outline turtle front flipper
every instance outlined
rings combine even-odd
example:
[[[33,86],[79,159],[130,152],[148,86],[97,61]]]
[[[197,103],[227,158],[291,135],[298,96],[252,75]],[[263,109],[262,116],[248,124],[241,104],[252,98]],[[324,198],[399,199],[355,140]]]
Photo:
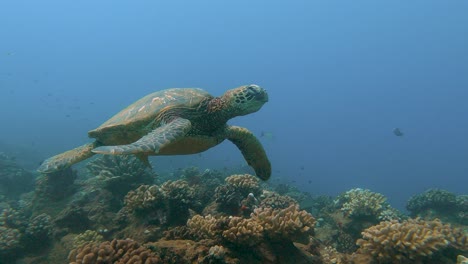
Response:
[[[103,146],[93,149],[92,152],[100,154],[109,154],[113,155],[128,154],[135,154],[140,153],[157,154],[162,147],[183,137],[191,128],[191,123],[188,119],[178,118],[166,124],[155,129],[149,133],[133,143],[127,145],[109,146]]]
[[[271,175],[271,165],[269,160],[263,147],[258,139],[254,136],[252,132],[245,128],[234,126],[228,126],[226,129],[226,138],[235,144],[240,150],[248,164],[254,169],[257,176],[263,180],[268,180]]]
[[[76,163],[77,163],[94,155],[94,154],[91,150],[99,145],[97,142],[92,142],[54,156],[45,160],[40,166],[37,171],[41,173],[47,173],[47,174],[62,170],[67,168]]]

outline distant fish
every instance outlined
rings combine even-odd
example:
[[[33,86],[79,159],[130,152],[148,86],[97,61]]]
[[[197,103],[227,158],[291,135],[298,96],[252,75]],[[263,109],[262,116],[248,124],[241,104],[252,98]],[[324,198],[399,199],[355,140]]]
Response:
[[[394,128],[393,131],[394,135],[400,137],[404,135],[400,130],[399,128]]]
[[[11,56],[15,55],[17,53],[13,52],[7,52],[6,55]]]
[[[260,137],[267,138],[265,139],[272,140],[274,137],[273,133],[264,131],[262,131]]]

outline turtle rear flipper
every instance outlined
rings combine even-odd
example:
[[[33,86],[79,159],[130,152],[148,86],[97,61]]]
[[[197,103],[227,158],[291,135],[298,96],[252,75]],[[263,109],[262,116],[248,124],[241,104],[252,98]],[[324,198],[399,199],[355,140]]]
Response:
[[[94,153],[90,151],[99,144],[96,142],[92,142],[62,153],[54,156],[45,160],[40,166],[37,171],[41,173],[51,173],[65,169],[76,163],[77,163],[94,155]]]
[[[133,143],[127,145],[109,146],[103,146],[93,149],[92,152],[100,154],[109,154],[113,155],[146,153],[153,154],[157,154],[162,147],[183,137],[191,128],[191,123],[189,120],[182,118],[178,118],[164,125],[157,128]]]
[[[243,155],[249,166],[250,166],[254,169],[257,176],[263,180],[268,180],[271,175],[271,165],[269,160],[263,147],[258,139],[248,129],[236,126],[228,126],[226,129],[226,138],[235,144],[239,149]]]

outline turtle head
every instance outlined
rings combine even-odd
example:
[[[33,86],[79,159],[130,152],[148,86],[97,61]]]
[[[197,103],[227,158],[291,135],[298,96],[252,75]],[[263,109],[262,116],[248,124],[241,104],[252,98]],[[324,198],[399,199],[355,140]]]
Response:
[[[266,90],[255,84],[245,85],[228,91],[221,97],[227,104],[227,110],[234,116],[240,116],[249,114],[258,111],[268,100],[268,95]]]

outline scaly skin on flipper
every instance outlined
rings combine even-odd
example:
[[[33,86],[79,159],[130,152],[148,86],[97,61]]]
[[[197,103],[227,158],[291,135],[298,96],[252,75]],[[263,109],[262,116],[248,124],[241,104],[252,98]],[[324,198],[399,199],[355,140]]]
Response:
[[[93,153],[117,155],[122,154],[131,154],[144,153],[157,154],[161,148],[168,144],[177,140],[184,136],[191,128],[191,123],[188,119],[178,118],[152,131],[137,141],[131,144],[126,145],[112,146],[103,146],[96,148],[92,150]]]
[[[99,145],[97,142],[92,142],[73,149],[57,155],[47,159],[41,164],[37,171],[41,173],[49,173],[64,169],[72,165],[90,157],[94,155],[94,154],[91,150]]]
[[[257,138],[248,129],[236,126],[228,126],[226,129],[226,138],[235,144],[239,149],[243,155],[248,164],[254,169],[257,176],[264,180],[268,180],[271,175],[271,165],[269,160],[263,147]]]

